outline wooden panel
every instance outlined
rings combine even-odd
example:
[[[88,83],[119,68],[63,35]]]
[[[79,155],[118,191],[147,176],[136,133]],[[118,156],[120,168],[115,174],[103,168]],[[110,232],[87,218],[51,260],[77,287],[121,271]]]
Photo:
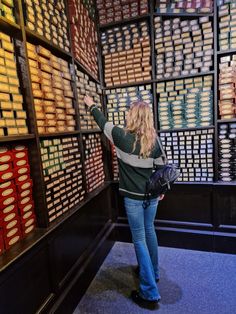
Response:
[[[232,225],[236,226],[236,186],[215,186],[214,191],[214,202],[213,204],[216,215],[216,221],[218,225]]]
[[[56,231],[50,243],[50,258],[52,262],[53,274],[53,278],[55,289],[59,288],[63,283],[66,276],[83,253],[94,240],[109,218],[109,206],[105,206],[108,202],[109,189],[106,189],[83,207],[62,225],[63,226]]]
[[[29,255],[17,263],[16,266],[9,267],[1,276],[0,289],[0,313],[8,314],[19,313],[30,314],[34,313],[49,296],[51,292],[50,275],[48,263],[48,255],[46,247],[42,247],[37,250],[32,250]]]

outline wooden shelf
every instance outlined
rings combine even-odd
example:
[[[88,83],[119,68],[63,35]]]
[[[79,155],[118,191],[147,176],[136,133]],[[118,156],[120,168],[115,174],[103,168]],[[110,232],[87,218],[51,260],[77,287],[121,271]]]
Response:
[[[214,126],[208,126],[204,127],[200,127],[182,128],[175,129],[165,130],[158,130],[158,133],[166,133],[173,132],[186,131],[199,130],[210,129],[214,129]]]
[[[211,182],[207,182],[203,181],[195,182],[197,181],[192,182],[186,181],[187,182],[180,181],[178,181],[173,184],[175,185],[207,185],[211,186],[215,184],[214,183],[213,181]]]
[[[96,83],[101,84],[98,78],[97,78],[90,72],[89,71],[85,66],[81,64],[81,62],[76,59],[74,59],[75,64],[81,69],[79,70],[81,70],[87,74],[90,78],[91,79],[96,82]]]
[[[236,49],[231,49],[227,50],[223,50],[217,51],[217,55],[221,56],[229,54],[236,54]]]
[[[2,16],[0,16],[0,28],[3,27],[3,29],[14,31],[19,31],[21,30],[20,25],[19,25],[16,23],[12,22],[4,17]]]
[[[34,139],[35,137],[35,135],[33,134],[28,134],[24,135],[20,135],[8,136],[4,136],[0,137],[0,141],[1,143],[5,143],[15,141],[20,141]]]
[[[96,128],[98,129],[91,129],[85,130],[81,129],[81,133],[83,134],[96,133],[101,133],[102,131],[103,130]]]
[[[151,84],[155,81],[151,80],[148,80],[148,81],[135,82],[131,83],[127,83],[114,86],[108,87],[102,87],[103,90],[107,90],[119,88],[131,87],[136,86]]]
[[[50,41],[48,40],[44,37],[31,30],[26,27],[25,26],[26,37],[28,41],[28,39],[31,41],[35,44],[41,44],[45,46],[46,48],[50,50],[56,54],[60,57],[67,59],[67,60],[72,58],[72,54],[71,53],[64,50],[58,46],[54,44]]]
[[[212,17],[215,15],[212,13],[159,13],[155,12],[154,15],[154,16],[169,17],[189,17],[194,18],[199,17],[203,17],[207,16]]]
[[[158,83],[161,82],[172,81],[181,79],[190,78],[205,76],[210,75],[212,75],[216,72],[214,71],[208,71],[208,72],[193,74],[186,75],[182,75],[174,77],[168,78],[158,79],[156,79],[153,81]]]
[[[143,14],[145,15],[138,16],[128,19],[116,21],[106,24],[102,25],[99,25],[99,29],[102,31],[108,28],[112,28],[113,27],[122,25],[136,22],[139,22],[146,19],[150,17],[150,14]]]
[[[77,131],[63,132],[53,133],[39,134],[39,138],[46,138],[59,137],[76,135],[80,133],[80,131],[76,130]]]
[[[232,118],[234,119],[223,119],[225,120],[221,119],[217,120],[218,125],[219,124],[226,123],[236,123],[236,118]]]
[[[105,182],[105,183],[92,192],[87,195],[84,200],[74,207],[73,209],[69,210],[60,217],[50,224],[49,228],[36,228],[31,234],[21,241],[13,246],[11,249],[6,251],[0,258],[0,272],[4,271],[8,267],[17,260],[45,237],[55,230],[55,229],[84,206],[96,196],[104,190],[110,186],[110,182]]]

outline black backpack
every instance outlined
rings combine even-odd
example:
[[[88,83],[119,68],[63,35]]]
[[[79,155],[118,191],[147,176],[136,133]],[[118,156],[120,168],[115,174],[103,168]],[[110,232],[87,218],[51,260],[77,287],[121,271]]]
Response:
[[[166,193],[170,189],[173,184],[178,178],[180,176],[180,172],[176,166],[171,164],[167,164],[167,159],[161,144],[159,138],[157,138],[158,143],[160,147],[162,153],[162,157],[164,164],[163,166],[159,167],[157,167],[150,177],[148,181],[146,183],[146,188],[144,200],[143,205],[144,208],[147,208],[150,204],[150,196],[159,196]]]

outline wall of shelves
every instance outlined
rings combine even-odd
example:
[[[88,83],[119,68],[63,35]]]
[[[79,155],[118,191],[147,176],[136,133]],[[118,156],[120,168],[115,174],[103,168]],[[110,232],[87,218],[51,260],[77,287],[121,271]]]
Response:
[[[61,33],[64,42],[66,38],[63,34],[68,33],[68,41],[65,49],[61,39],[49,37],[53,29],[38,17],[40,9],[35,9],[33,14],[37,29],[30,29],[25,16],[23,0],[14,0],[16,23],[0,15],[0,31],[14,38],[15,57],[21,92],[23,97],[23,107],[27,116],[28,134],[22,135],[0,136],[0,146],[20,144],[28,146],[30,170],[33,182],[33,197],[35,201],[35,214],[38,227],[24,240],[13,246],[0,257],[0,291],[7,291],[0,303],[4,306],[11,304],[10,289],[15,283],[9,280],[9,291],[5,286],[5,275],[13,278],[17,273],[22,282],[27,269],[16,269],[19,259],[33,271],[33,264],[39,261],[36,271],[40,278],[40,292],[35,293],[35,300],[26,306],[29,313],[39,308],[49,308],[61,294],[78,270],[85,268],[96,245],[102,247],[113,227],[117,230],[115,241],[123,231],[122,227],[128,228],[121,200],[117,195],[117,180],[119,176],[116,157],[111,161],[112,149],[83,106],[82,97],[86,91],[91,93],[95,100],[100,101],[102,109],[110,121],[124,126],[124,115],[129,106],[125,103],[138,96],[150,102],[153,109],[155,126],[161,138],[173,141],[179,140],[179,133],[185,146],[194,143],[194,136],[204,136],[198,147],[202,160],[204,171],[192,174],[182,171],[184,181],[177,182],[165,202],[160,204],[157,224],[160,228],[161,242],[165,245],[190,245],[186,235],[192,233],[193,247],[195,247],[194,229],[199,235],[196,247],[222,251],[234,251],[230,241],[235,235],[235,181],[220,181],[222,168],[220,150],[230,148],[230,171],[234,171],[235,157],[231,148],[219,146],[220,125],[236,123],[236,118],[220,120],[218,104],[220,98],[218,80],[220,58],[226,56],[234,56],[236,49],[227,49],[221,52],[218,45],[218,6],[214,0],[214,11],[200,12],[168,11],[157,12],[155,8],[156,1],[137,1],[149,8],[139,16],[135,10],[127,7],[127,14],[121,22],[119,14],[108,12],[109,16],[99,22],[99,11],[103,9],[94,7],[95,1],[71,0],[65,1],[63,8],[67,23]],[[189,23],[193,20],[198,21],[202,18],[208,18],[213,30],[213,54],[211,58],[213,65],[203,73],[196,73],[157,78],[155,35],[155,18],[160,18],[160,23],[178,18]],[[162,83],[166,86],[178,80],[203,80],[209,76],[213,78],[212,90],[213,100],[210,104],[212,108],[212,119],[207,126],[193,126],[182,124],[182,127],[162,130],[159,119],[160,95],[158,84]],[[31,66],[35,60],[41,71],[58,76],[58,71],[67,72],[68,94],[58,80],[58,94],[71,99],[72,106],[54,107],[64,110],[71,118],[73,130],[64,129],[40,132],[37,127],[37,112],[41,113],[39,121],[45,116],[44,109],[40,110],[40,103],[36,101],[35,92],[45,86],[48,93],[53,86],[46,77],[46,84],[32,80]],[[110,53],[107,46],[106,53],[111,56],[108,70],[115,79],[110,86],[106,86],[103,49],[102,34],[111,34],[111,42],[115,33],[119,33],[122,28],[124,33],[120,38],[126,38],[126,43],[120,40],[121,50]],[[80,15],[82,11],[87,14],[82,21],[90,28],[87,39],[94,34],[95,38],[90,42],[93,52],[91,57],[87,50],[86,58],[92,58],[92,66],[78,48],[86,43],[80,38],[83,31],[75,38],[74,33],[80,26]],[[30,56],[26,43],[45,49],[55,56],[52,60],[47,56],[40,60],[39,48]],[[141,46],[131,40],[133,35],[141,26],[148,44]],[[130,54],[137,62],[137,71],[132,71],[135,66],[126,67],[127,50],[138,49]],[[207,155],[207,138],[209,134],[213,149],[206,158],[201,156],[201,148]],[[181,147],[182,143],[173,144],[170,150],[166,144],[168,153],[175,146],[173,157]],[[68,121],[60,109],[56,115],[58,121]],[[79,4],[79,9],[75,19],[68,12]],[[191,145],[191,164],[196,163],[194,149]],[[26,291],[33,291],[32,283],[28,279]],[[139,74],[148,69],[148,78]],[[121,64],[119,64],[119,52],[123,52]],[[55,121],[55,116],[49,116],[47,121]],[[131,76],[130,81],[126,76],[128,69]],[[19,286],[14,289],[14,295],[18,293]],[[68,71],[62,70],[66,62]],[[47,63],[48,67],[42,69],[42,64]],[[188,163],[186,155],[186,166],[181,165],[183,171]],[[206,179],[201,182],[199,174]],[[61,149],[52,149],[61,144]],[[95,261],[94,269],[100,265]],[[227,234],[227,240],[221,233]],[[109,239],[107,247],[112,245]],[[210,173],[209,180],[205,173]],[[115,32],[110,30],[119,27]],[[37,73],[34,78],[41,76]]]

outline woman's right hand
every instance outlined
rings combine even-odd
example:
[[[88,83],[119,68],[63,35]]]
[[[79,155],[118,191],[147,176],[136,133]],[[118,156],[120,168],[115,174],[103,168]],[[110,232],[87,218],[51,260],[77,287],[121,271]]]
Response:
[[[95,104],[93,100],[90,96],[86,95],[84,98],[84,101],[87,106],[90,107],[94,104]]]
[[[162,194],[159,196],[159,201],[163,200],[165,196],[166,195]]]

